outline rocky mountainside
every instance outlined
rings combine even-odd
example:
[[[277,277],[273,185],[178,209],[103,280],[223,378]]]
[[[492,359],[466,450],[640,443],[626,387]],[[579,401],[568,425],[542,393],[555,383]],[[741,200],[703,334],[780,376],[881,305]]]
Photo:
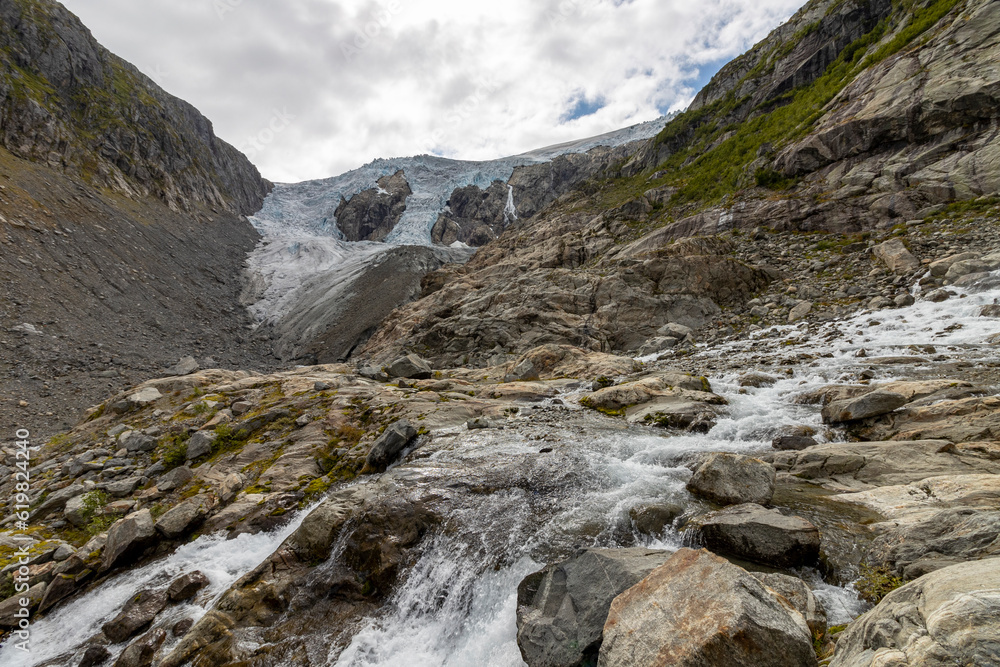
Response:
[[[74,423],[84,409],[99,401],[105,393],[158,374],[184,356],[212,357],[211,364],[265,367],[268,357],[247,337],[250,319],[239,302],[245,256],[259,237],[244,216],[257,210],[271,187],[243,155],[213,135],[211,123],[191,106],[167,94],[131,66],[99,46],[80,21],[58,3],[45,0],[5,0],[0,3],[0,245],[0,308],[5,324],[0,337],[0,368],[4,377],[0,400],[0,425],[6,429],[28,428],[39,434],[51,434]]]

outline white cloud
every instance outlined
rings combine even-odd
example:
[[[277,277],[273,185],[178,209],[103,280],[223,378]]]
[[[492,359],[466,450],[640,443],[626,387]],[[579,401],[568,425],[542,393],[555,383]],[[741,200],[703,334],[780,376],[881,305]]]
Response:
[[[693,95],[695,82],[766,35],[798,7],[801,0],[510,0],[501,4],[446,0],[154,0],[63,0],[108,48],[132,62],[170,92],[191,102],[212,120],[220,137],[247,150],[266,177],[283,182],[332,176],[377,158],[432,152],[467,159],[493,158],[599,133],[657,117],[663,110],[684,108]],[[587,116],[568,118],[582,98]]]

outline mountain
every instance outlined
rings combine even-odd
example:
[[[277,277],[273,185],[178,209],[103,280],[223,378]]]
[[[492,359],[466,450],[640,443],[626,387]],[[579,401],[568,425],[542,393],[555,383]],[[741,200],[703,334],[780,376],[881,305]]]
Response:
[[[0,416],[4,429],[30,423],[41,433],[65,428],[109,390],[157,374],[183,356],[213,357],[220,363],[267,365],[266,354],[245,340],[249,320],[239,302],[244,258],[259,238],[245,216],[258,210],[271,186],[242,154],[215,136],[210,122],[188,104],[164,92],[135,68],[101,47],[77,18],[58,3],[47,0],[1,0],[0,5],[0,271],[0,309],[5,323],[0,342],[0,369],[4,376]]]

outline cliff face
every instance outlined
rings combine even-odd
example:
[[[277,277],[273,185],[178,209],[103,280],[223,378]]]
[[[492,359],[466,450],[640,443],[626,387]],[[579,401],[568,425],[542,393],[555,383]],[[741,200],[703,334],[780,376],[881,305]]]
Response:
[[[137,196],[156,196],[175,210],[189,210],[203,204],[246,216],[258,210],[270,187],[246,157],[214,135],[211,122],[190,105],[164,92],[134,67],[102,48],[74,15],[52,0],[1,0],[0,5],[0,143],[17,156],[47,164],[93,184]]]
[[[566,343],[607,352],[635,351],[670,323],[721,328],[729,316],[749,310],[746,302],[779,273],[763,263],[740,270],[738,230],[762,227],[785,231],[857,234],[929,217],[951,203],[1000,193],[1000,95],[1000,4],[983,0],[814,0],[749,52],[723,68],[686,112],[616,166],[572,189],[536,215],[513,225],[465,268],[436,279],[441,291],[396,311],[361,353],[381,360],[408,348],[446,363],[485,363],[501,355],[515,355],[543,343]],[[674,244],[685,237],[721,234],[736,244]]]

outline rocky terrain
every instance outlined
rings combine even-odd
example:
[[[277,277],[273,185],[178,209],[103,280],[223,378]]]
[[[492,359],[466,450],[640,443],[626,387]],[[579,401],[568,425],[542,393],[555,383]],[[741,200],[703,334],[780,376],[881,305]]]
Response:
[[[570,155],[455,191],[433,229],[438,241],[484,242],[470,261],[462,249],[401,247],[350,255],[312,238],[295,255],[315,268],[299,285],[271,273],[245,286],[243,300],[288,305],[269,329],[280,355],[307,363],[291,369],[253,369],[259,351],[241,340],[236,259],[254,240],[231,214],[194,204],[183,216],[158,202],[86,190],[72,168],[14,162],[5,196],[33,192],[9,238],[39,248],[14,266],[74,260],[60,244],[98,242],[83,223],[42,224],[81,207],[106,205],[119,252],[177,245],[174,281],[143,313],[165,314],[188,294],[205,300],[173,322],[169,343],[135,333],[127,300],[143,293],[116,261],[90,285],[108,331],[83,331],[99,341],[120,329],[139,355],[205,354],[240,340],[227,365],[187,358],[164,374],[142,366],[115,379],[102,366],[129,367],[96,351],[84,357],[58,318],[8,332],[19,364],[48,353],[77,392],[81,364],[111,384],[75,424],[32,452],[30,485],[18,487],[19,446],[5,445],[0,480],[0,662],[17,666],[429,665],[850,667],[1000,664],[1000,358],[1000,203],[995,160],[997,5],[983,0],[813,1],[753,49],[721,70],[687,111],[647,143]],[[392,170],[372,189],[338,199],[337,225],[349,239],[390,238],[408,224],[399,204],[419,178]],[[230,230],[228,254],[184,247],[213,223]],[[23,608],[31,609],[32,652],[20,654],[14,645]],[[62,280],[73,264],[40,266],[40,279]],[[162,227],[127,227],[153,210]],[[13,294],[18,319],[38,301]],[[156,274],[134,257],[136,284]],[[264,206],[273,213],[289,192],[281,191]],[[198,266],[212,287],[186,277]],[[82,305],[62,293],[67,314]]]

